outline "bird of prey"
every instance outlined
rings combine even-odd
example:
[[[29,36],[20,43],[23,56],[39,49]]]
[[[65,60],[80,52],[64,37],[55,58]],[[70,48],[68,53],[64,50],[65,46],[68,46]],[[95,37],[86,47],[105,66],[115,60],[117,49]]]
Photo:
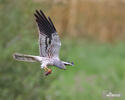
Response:
[[[34,14],[36,22],[38,27],[39,35],[39,46],[40,56],[27,55],[18,53],[13,54],[14,59],[21,61],[32,62],[40,62],[42,70],[43,68],[45,72],[45,75],[48,75],[53,71],[47,67],[50,66],[55,66],[61,69],[66,69],[65,65],[73,66],[73,62],[70,63],[70,62],[61,61],[59,57],[59,52],[61,44],[58,34],[54,25],[51,19],[50,18],[50,17],[47,18],[41,10],[36,10],[36,12]]]

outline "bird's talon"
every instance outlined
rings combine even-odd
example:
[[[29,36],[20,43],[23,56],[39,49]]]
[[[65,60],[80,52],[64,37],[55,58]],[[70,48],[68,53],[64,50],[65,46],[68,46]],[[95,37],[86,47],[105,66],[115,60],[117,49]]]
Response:
[[[46,76],[50,74],[51,74],[52,70],[47,67],[45,67],[44,70],[45,70],[45,74]]]
[[[47,67],[44,68],[45,72],[46,72],[50,69]]]

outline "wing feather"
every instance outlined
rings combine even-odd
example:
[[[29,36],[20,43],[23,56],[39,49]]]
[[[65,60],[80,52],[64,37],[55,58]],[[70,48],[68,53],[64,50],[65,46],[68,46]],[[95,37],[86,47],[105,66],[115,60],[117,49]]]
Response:
[[[49,16],[48,19],[46,17],[42,11],[40,10],[38,11],[37,9],[34,15],[36,19],[36,22],[38,26],[39,32],[39,42],[40,56],[45,57],[58,57],[59,55],[59,51],[61,44],[59,37],[56,31],[56,29],[51,19],[50,18]]]

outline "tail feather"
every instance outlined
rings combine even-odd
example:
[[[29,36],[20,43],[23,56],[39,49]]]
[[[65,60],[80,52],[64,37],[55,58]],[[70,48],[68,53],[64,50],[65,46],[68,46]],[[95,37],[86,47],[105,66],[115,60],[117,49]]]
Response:
[[[28,55],[16,53],[12,55],[14,56],[13,57],[15,60],[28,62],[35,62],[39,61],[37,57],[37,56]]]

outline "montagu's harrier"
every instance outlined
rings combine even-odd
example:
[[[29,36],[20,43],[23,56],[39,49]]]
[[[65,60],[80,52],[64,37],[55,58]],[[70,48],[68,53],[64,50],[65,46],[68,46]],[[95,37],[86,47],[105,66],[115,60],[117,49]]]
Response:
[[[36,61],[41,63],[41,68],[45,70],[45,75],[48,75],[53,71],[46,66],[48,66],[53,65],[51,66],[55,66],[61,69],[66,69],[66,67],[64,66],[68,65],[72,66],[73,64],[73,63],[62,61],[60,60],[59,56],[59,52],[61,44],[60,40],[52,21],[51,21],[50,17],[46,18],[46,17],[42,11],[40,10],[36,10],[36,12],[34,14],[36,20],[37,26],[38,24],[39,38],[39,46],[40,56],[36,56],[30,55],[21,54],[17,53],[13,54],[14,59],[21,61],[32,62],[36,62]]]

